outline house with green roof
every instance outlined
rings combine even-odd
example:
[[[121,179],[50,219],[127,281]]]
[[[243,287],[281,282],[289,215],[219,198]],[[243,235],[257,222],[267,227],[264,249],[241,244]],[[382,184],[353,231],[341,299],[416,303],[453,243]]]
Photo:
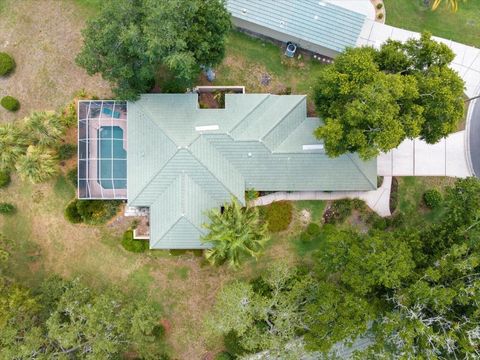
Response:
[[[235,27],[252,35],[270,39],[284,43],[291,42],[306,50],[333,58],[348,47],[355,47],[366,19],[364,15],[322,0],[227,0],[226,7],[230,13]]]
[[[306,95],[225,94],[225,107],[221,109],[203,109],[199,107],[197,92],[185,94],[144,94],[138,101],[126,103],[110,101],[86,101],[79,104],[79,198],[125,199],[131,207],[148,209],[150,230],[149,239],[151,249],[196,249],[209,248],[200,241],[206,230],[202,226],[208,219],[206,212],[231,200],[232,195],[245,205],[245,191],[250,188],[259,191],[369,191],[377,188],[376,160],[364,162],[355,154],[348,154],[332,159],[325,154],[322,142],[313,136],[314,129],[321,125],[321,119],[307,117]]]

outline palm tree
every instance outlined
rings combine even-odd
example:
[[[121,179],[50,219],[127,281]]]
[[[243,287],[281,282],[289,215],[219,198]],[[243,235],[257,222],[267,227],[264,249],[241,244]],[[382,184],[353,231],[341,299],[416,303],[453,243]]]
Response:
[[[459,0],[445,0],[446,3],[449,8],[454,12],[456,12],[458,9]],[[432,5],[432,10],[435,11],[443,1],[441,0],[433,0]]]
[[[29,133],[32,142],[37,145],[47,147],[57,146],[65,131],[65,127],[62,123],[60,117],[54,112],[33,112],[26,120],[26,128]]]
[[[13,124],[9,123],[7,124],[0,125],[0,171],[4,171],[9,172],[13,167],[18,157],[24,153],[26,148],[26,143],[24,134],[22,134],[21,130]]]
[[[58,162],[53,152],[34,145],[30,145],[25,154],[19,157],[16,164],[16,168],[21,178],[24,180],[28,179],[33,183],[39,183],[47,180],[57,174],[58,170]]]
[[[254,207],[249,207],[243,208],[237,199],[233,198],[231,203],[225,204],[223,213],[218,209],[213,209],[207,214],[211,222],[203,225],[210,232],[202,238],[202,242],[212,245],[211,249],[207,250],[206,254],[206,258],[210,263],[219,265],[227,262],[232,268],[237,268],[244,257],[253,257],[256,259],[260,256],[269,237],[267,233],[267,224],[261,221],[258,209]]]

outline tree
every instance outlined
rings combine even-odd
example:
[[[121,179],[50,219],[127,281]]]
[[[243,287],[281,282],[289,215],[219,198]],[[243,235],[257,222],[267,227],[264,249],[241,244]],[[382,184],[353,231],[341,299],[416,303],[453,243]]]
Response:
[[[143,0],[124,0],[118,1],[110,0],[105,3],[97,17],[89,21],[83,31],[84,45],[76,60],[91,75],[98,73],[115,85],[114,94],[123,99],[134,100],[140,94],[149,90],[154,84],[157,71],[162,64],[180,80],[191,81],[199,72],[201,65],[208,66],[217,65],[223,59],[225,36],[230,28],[230,18],[223,1],[213,0],[169,0],[165,1]]]
[[[53,151],[47,150],[37,146],[31,145],[27,148],[27,152],[19,157],[16,164],[16,168],[19,174],[22,179],[27,179],[33,183],[40,183],[48,180],[58,172],[58,163]]]
[[[42,147],[53,147],[58,144],[65,132],[65,127],[62,123],[60,117],[54,112],[33,112],[30,116],[25,119],[25,127],[32,143]]]
[[[458,123],[463,117],[464,108],[463,99],[464,84],[459,75],[448,67],[455,54],[445,45],[433,41],[429,33],[423,33],[420,39],[411,39],[404,43],[389,40],[378,50],[368,47],[348,49],[342,54],[338,56],[334,64],[326,68],[320,75],[315,90],[315,101],[318,113],[324,120],[324,125],[318,128],[315,133],[317,137],[324,140],[327,155],[336,156],[350,152],[358,152],[363,159],[369,159],[396,147],[406,138],[414,138],[418,136],[429,143],[434,143],[455,130]]]
[[[210,263],[220,265],[226,262],[233,268],[239,267],[243,259],[247,257],[253,257],[256,259],[260,256],[269,238],[267,234],[267,224],[261,221],[258,208],[254,207],[243,207],[234,197],[231,203],[224,204],[222,213],[219,209],[212,209],[208,214],[210,222],[203,225],[209,231],[202,239],[203,243],[209,244],[213,247],[206,251],[206,258]]]
[[[125,352],[132,351],[146,359],[165,359],[165,347],[161,339],[164,330],[159,323],[160,315],[158,307],[153,304],[141,301],[134,301],[127,299],[118,291],[109,289],[99,294],[80,284],[78,280],[71,282],[56,277],[49,279],[41,285],[35,294],[20,286],[4,281],[0,283],[0,358],[37,358],[41,359],[60,358],[91,359],[122,358]]]
[[[212,332],[225,337],[234,335],[239,346],[248,353],[268,350],[273,358],[292,359],[299,359],[303,351],[302,347],[289,346],[304,332],[303,315],[304,307],[311,299],[314,285],[310,276],[306,273],[294,268],[290,268],[284,264],[278,263],[272,265],[263,276],[249,283],[237,281],[224,287],[217,296],[216,303],[207,323]]]
[[[21,130],[13,124],[9,123],[7,124],[0,125],[0,171],[4,171],[8,172],[13,169],[14,165],[19,157],[24,153],[26,147],[26,143],[23,135]]]

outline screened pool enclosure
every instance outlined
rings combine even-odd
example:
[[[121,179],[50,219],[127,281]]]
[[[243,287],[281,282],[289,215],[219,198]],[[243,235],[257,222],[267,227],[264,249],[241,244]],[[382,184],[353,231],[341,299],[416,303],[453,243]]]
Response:
[[[78,114],[78,198],[83,199],[127,199],[127,103],[122,101],[86,100],[79,101]]]

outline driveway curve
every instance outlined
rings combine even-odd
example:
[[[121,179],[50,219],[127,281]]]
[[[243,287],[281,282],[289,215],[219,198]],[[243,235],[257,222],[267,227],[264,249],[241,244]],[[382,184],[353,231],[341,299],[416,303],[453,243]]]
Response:
[[[472,166],[475,176],[480,177],[480,102],[477,98],[472,105],[473,107],[469,124],[469,141],[470,157]]]

